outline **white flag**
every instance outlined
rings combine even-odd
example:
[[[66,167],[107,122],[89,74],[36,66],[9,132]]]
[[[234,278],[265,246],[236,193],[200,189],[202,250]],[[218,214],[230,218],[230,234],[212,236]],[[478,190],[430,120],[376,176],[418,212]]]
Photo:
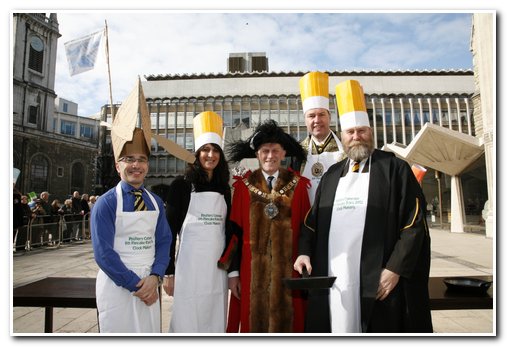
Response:
[[[96,32],[88,35],[84,37],[67,42],[64,44],[70,73],[71,76],[93,69],[94,67],[101,39],[103,35],[103,30]]]

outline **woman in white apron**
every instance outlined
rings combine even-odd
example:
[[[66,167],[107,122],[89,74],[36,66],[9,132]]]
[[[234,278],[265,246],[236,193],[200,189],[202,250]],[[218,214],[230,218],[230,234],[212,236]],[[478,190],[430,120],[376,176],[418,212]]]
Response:
[[[362,173],[365,163],[371,161],[364,159],[361,163],[358,172],[352,172],[352,164],[349,165],[349,171],[345,177],[341,177],[336,191],[330,227],[328,252],[329,256],[329,275],[337,277],[330,291],[330,299],[331,329],[332,333],[361,333],[360,280],[360,263],[363,235],[368,198],[369,178],[369,171]]]
[[[174,296],[170,332],[185,333],[225,333],[225,326],[227,307],[227,272],[218,268],[217,261],[220,257],[225,245],[225,220],[227,212],[227,207],[223,195],[216,192],[207,191],[203,192],[192,192],[186,218],[181,229],[179,250],[176,261]]]
[[[97,303],[99,314],[99,325],[101,333],[160,333],[160,306],[158,301],[149,306],[131,292],[117,285],[100,269],[97,276],[96,289]],[[155,232],[159,211],[158,206],[152,194],[146,191],[151,200],[155,210],[149,211],[123,212],[123,204],[121,182],[116,187],[117,206],[116,213],[114,249],[119,255],[125,266],[134,272],[141,278],[149,276],[155,257]]]
[[[174,295],[169,333],[225,333],[228,292],[227,272],[216,266],[226,245],[226,223],[231,197],[229,185],[229,172],[225,157],[219,145],[215,143],[206,143],[196,151],[196,162],[189,165],[185,177],[177,177],[171,185],[167,197],[167,213],[174,240],[179,233],[179,248],[174,263],[171,259],[164,281],[164,289],[170,295]],[[173,247],[171,253],[177,253]]]
[[[343,158],[344,152],[342,144],[336,135],[331,130],[330,134],[332,135],[338,146],[338,151],[330,152],[323,152],[319,154],[312,154],[312,145],[313,141],[311,137],[308,141],[308,146],[306,163],[302,175],[310,179],[311,185],[308,189],[310,204],[313,205],[316,191],[322,176],[330,166],[338,162]]]

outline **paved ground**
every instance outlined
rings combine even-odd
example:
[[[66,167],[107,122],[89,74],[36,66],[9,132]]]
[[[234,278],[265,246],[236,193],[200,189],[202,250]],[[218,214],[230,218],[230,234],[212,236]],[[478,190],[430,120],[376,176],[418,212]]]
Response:
[[[431,276],[459,276],[490,275],[494,274],[495,244],[494,240],[487,238],[483,235],[475,233],[451,233],[447,230],[431,229],[432,245],[432,259]],[[17,252],[12,258],[12,283],[15,287],[50,276],[67,277],[95,277],[97,272],[97,266],[93,258],[90,240],[83,243],[62,246],[57,249],[48,249],[32,251],[26,254]],[[488,336],[496,334],[496,310],[456,310],[452,311],[432,311],[434,329],[436,333],[449,334],[484,335]],[[54,308],[54,332],[64,334],[68,333],[79,334],[98,333],[97,324],[96,309]],[[11,307],[11,334],[18,335],[31,335],[43,333],[44,317],[44,310],[40,308]],[[162,330],[167,333],[171,313],[172,299],[164,294],[162,302]]]

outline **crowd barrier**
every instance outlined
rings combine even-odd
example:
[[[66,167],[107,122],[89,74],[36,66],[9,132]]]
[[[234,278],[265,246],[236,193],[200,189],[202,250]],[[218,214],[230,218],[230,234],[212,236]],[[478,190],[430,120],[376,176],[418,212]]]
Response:
[[[89,220],[89,213],[83,215],[77,214],[53,215],[38,215],[32,219],[25,225],[16,229],[13,244],[13,249],[19,248],[24,246],[25,251],[30,251],[35,248],[52,247],[50,248],[60,247],[62,244],[79,241],[83,241],[91,238]],[[44,222],[44,220],[51,220],[51,222]]]

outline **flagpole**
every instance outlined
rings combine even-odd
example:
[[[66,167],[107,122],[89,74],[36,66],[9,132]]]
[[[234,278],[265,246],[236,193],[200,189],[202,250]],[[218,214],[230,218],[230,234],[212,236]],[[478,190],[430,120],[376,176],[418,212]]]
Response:
[[[105,20],[105,46],[107,65],[108,71],[109,91],[110,103],[111,111],[112,121],[114,121],[115,115],[113,102],[112,91],[111,74],[110,70],[109,55],[108,33],[108,31],[107,20]]]

